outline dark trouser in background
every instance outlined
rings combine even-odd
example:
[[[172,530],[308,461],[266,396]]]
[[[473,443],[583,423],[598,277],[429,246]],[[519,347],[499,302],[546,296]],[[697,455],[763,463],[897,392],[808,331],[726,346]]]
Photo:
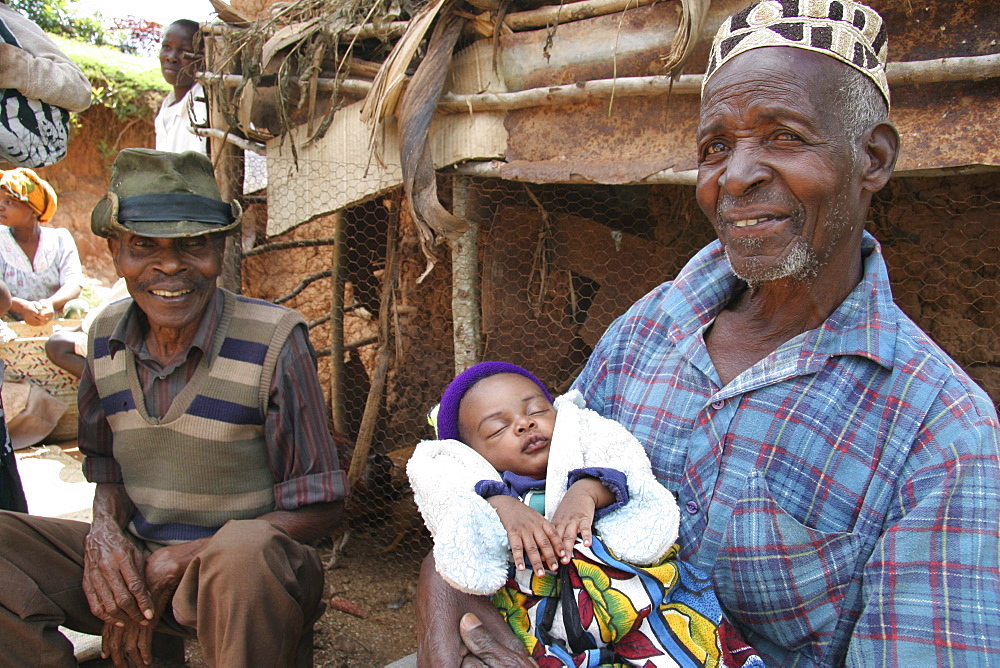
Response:
[[[205,658],[212,666],[291,666],[310,662],[312,647],[299,647],[300,639],[311,636],[312,625],[323,612],[323,568],[315,549],[297,542],[265,521],[246,520],[228,522],[187,568],[172,602],[172,620],[169,609],[162,622],[166,631],[197,636]],[[56,629],[59,625],[99,636],[103,623],[91,614],[82,586],[84,541],[89,524],[0,511],[0,624],[4,661],[8,665],[76,666],[70,642]]]
[[[20,512],[27,512],[27,504],[20,477],[18,472],[16,459],[13,449],[10,444],[1,408],[0,411],[0,450],[0,510],[10,510]]]

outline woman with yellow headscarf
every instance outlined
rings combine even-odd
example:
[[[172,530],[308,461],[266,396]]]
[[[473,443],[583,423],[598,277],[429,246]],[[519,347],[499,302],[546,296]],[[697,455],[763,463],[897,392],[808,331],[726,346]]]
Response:
[[[40,325],[49,321],[71,300],[79,296],[83,282],[83,275],[77,247],[69,230],[42,226],[51,220],[56,210],[57,196],[51,185],[30,169],[19,168],[0,172],[0,224],[6,229],[0,229],[0,277],[8,286],[13,298],[9,313],[15,317],[33,325]]]

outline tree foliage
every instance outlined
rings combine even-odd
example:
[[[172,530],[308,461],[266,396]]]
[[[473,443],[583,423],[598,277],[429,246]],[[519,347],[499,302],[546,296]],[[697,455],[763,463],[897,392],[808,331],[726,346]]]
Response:
[[[109,43],[107,34],[98,17],[87,18],[74,15],[70,10],[71,0],[7,0],[8,6],[20,12],[36,23],[43,31],[81,40],[91,44],[102,45]]]
[[[132,16],[114,19],[111,40],[112,44],[124,53],[136,55],[154,55],[159,51],[163,28],[160,24]]]

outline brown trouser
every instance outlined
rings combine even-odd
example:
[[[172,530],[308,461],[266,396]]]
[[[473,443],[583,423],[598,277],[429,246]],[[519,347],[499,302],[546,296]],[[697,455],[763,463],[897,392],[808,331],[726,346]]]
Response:
[[[262,520],[229,521],[189,565],[173,598],[172,607],[161,622],[164,630],[196,636],[206,659],[212,666],[291,666],[302,659],[298,646],[323,610],[323,570],[318,553]],[[100,635],[103,623],[91,613],[82,586],[84,543],[89,524],[0,511],[0,663],[13,666],[76,666],[71,644],[56,628],[61,625],[82,632]]]

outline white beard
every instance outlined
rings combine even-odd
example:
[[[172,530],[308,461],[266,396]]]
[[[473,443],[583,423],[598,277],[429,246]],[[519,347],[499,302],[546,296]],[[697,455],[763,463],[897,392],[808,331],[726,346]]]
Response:
[[[804,282],[816,276],[820,265],[819,259],[804,240],[796,243],[782,261],[773,265],[767,265],[762,262],[755,260],[744,261],[741,271],[734,268],[734,273],[741,279],[745,281],[753,288],[765,282],[789,278]],[[729,250],[727,245],[726,252],[728,258]],[[731,258],[729,265],[733,266]]]

